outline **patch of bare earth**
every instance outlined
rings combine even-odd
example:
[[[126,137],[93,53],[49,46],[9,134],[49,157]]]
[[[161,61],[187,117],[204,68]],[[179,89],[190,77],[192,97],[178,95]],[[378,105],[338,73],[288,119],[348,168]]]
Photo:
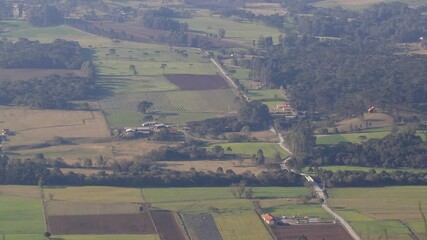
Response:
[[[178,223],[174,213],[170,211],[152,211],[151,214],[154,223],[156,227],[158,233],[160,237],[160,239],[173,240],[185,240],[187,239],[184,234]]]
[[[58,216],[48,216],[48,224],[50,233],[55,234],[61,234],[65,235],[70,234],[102,234],[106,235],[111,234],[156,234],[156,230],[154,226],[149,213],[144,211],[144,213],[134,214],[119,214],[97,215],[80,215]]]
[[[278,226],[276,225],[272,227],[273,232],[278,240],[299,239],[300,236],[303,235],[307,237],[307,239],[314,240],[320,240],[324,239],[333,240],[352,240],[351,236],[350,236],[342,226],[338,224],[322,224],[317,224],[292,225],[288,226]]]
[[[201,75],[181,74],[165,74],[166,79],[177,86],[181,90],[201,90],[222,89],[229,88],[228,84],[221,76],[217,75]]]

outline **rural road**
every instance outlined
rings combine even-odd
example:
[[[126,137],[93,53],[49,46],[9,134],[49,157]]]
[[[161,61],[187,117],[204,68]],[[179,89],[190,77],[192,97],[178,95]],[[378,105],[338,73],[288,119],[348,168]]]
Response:
[[[360,237],[358,235],[350,225],[340,216],[336,213],[327,205],[326,196],[325,196],[323,191],[318,184],[310,175],[293,170],[295,169],[289,168],[286,164],[287,160],[291,159],[290,158],[286,158],[281,164],[281,168],[289,170],[306,178],[306,179],[313,187],[315,191],[318,198],[320,199],[324,199],[324,202],[322,204],[322,208],[335,218],[339,220],[339,221],[351,236],[354,240],[360,240]],[[272,127],[270,130],[271,131],[277,134],[279,138],[279,143],[278,143],[280,147],[291,154],[293,153],[285,146],[284,141],[285,143],[283,136]]]
[[[238,97],[241,93],[246,101],[250,101],[250,100],[245,93],[241,92],[238,87],[231,78],[232,77],[229,77],[227,73],[222,67],[215,59],[211,58],[210,59],[211,61],[216,67],[221,74],[232,86],[235,91],[234,91]]]

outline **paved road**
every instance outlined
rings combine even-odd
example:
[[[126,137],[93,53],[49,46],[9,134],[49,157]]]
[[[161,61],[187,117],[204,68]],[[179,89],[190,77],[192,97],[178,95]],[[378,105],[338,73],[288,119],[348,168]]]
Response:
[[[351,226],[341,217],[331,209],[329,207],[327,204],[327,199],[323,191],[318,184],[310,175],[296,171],[293,169],[288,167],[286,163],[290,158],[286,158],[281,165],[281,169],[286,169],[305,177],[308,182],[312,185],[315,191],[318,198],[320,199],[324,199],[324,201],[322,205],[322,208],[335,218],[339,220],[339,221],[351,236],[354,240],[360,240],[360,238]],[[285,146],[284,141],[285,143],[283,136],[279,133],[273,128],[269,129],[278,135],[280,141],[278,143],[280,147],[291,154],[293,153]]]

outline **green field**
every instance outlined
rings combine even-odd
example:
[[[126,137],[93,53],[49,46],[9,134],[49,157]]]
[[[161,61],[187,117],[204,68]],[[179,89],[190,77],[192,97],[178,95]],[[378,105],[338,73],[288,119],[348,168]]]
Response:
[[[317,136],[316,143],[320,145],[332,145],[337,144],[341,142],[346,142],[359,143],[363,142],[360,136],[365,136],[369,139],[376,139],[383,138],[391,133],[389,132],[391,131],[380,131],[378,132],[367,132],[359,133],[343,134],[323,135]]]
[[[365,8],[373,4],[375,4],[383,2],[391,2],[398,1],[406,3],[413,7],[417,7],[422,5],[426,2],[422,0],[325,0],[313,4],[317,7],[327,8],[342,7],[351,9],[358,10]]]
[[[252,41],[254,40],[258,41],[258,40],[261,35],[265,37],[272,36],[275,43],[277,42],[280,34],[279,30],[265,25],[261,23],[254,23],[243,21],[239,22],[231,20],[232,19],[221,18],[217,15],[212,15],[209,11],[205,10],[197,10],[196,14],[192,18],[186,19],[177,19],[182,22],[186,22],[189,26],[189,29],[193,31],[207,33],[217,34],[219,29],[223,28],[226,31],[224,40],[235,42],[247,46],[252,46]]]
[[[246,142],[248,143],[234,143],[218,144],[221,146],[225,149],[229,147],[232,149],[231,153],[238,154],[248,155],[252,156],[252,155],[257,153],[258,149],[262,150],[265,157],[268,158],[273,158],[276,153],[278,152],[280,153],[282,158],[289,156],[289,153],[288,153],[281,148],[279,146],[277,143],[252,142]],[[213,144],[212,147],[214,146]]]
[[[393,169],[387,168],[374,168],[368,167],[350,166],[321,166],[323,167],[319,167],[319,169],[322,169],[335,172],[338,171],[363,171],[367,172],[373,169],[378,173],[378,172],[385,171],[389,172],[396,171],[405,171],[409,172],[420,173],[427,172],[427,170],[425,169],[402,168]],[[307,167],[303,169],[303,172],[308,172],[308,167]]]
[[[0,186],[0,236],[4,236],[7,239],[18,239],[22,240],[31,239],[43,239],[42,237],[45,230],[44,218],[42,202],[40,198],[40,194],[37,187],[15,186]]]
[[[263,239],[271,239],[271,237],[263,224],[259,218],[254,211],[241,211],[225,214],[219,214],[215,217],[215,221],[218,229],[224,239],[236,240],[243,239],[252,239],[256,240]]]
[[[54,236],[56,237],[51,239],[60,240],[158,240],[160,239],[158,235],[152,235],[146,234],[144,235],[65,235],[63,236],[57,235]]]
[[[421,201],[425,213],[425,207],[427,196],[427,188],[424,186],[407,186],[403,187],[365,188],[346,188],[334,189],[330,191],[330,198],[328,201],[332,208],[349,222],[363,239],[368,239],[368,236],[376,239],[386,231],[389,235],[390,239],[410,239],[407,234],[409,230],[399,221],[402,221],[414,226],[414,231],[418,234],[425,234],[425,229],[423,228],[421,215],[418,209],[418,202]]]

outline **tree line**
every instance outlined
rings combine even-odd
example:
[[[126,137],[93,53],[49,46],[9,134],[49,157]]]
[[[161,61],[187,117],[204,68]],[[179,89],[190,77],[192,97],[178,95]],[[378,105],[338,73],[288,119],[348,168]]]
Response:
[[[316,153],[305,161],[306,164],[315,166],[338,165],[372,167],[397,168],[402,168],[402,167],[423,169],[427,167],[427,145],[421,138],[421,137],[413,133],[397,133],[395,134],[391,134],[382,139],[370,139],[359,144],[347,142],[343,142],[336,145],[326,146],[318,148]]]
[[[52,43],[41,43],[38,41],[31,41],[25,38],[20,38],[15,42],[11,42],[6,39],[0,40],[0,68],[29,68],[64,69],[80,69],[83,63],[91,59],[91,54],[85,49],[80,46],[78,42],[59,39],[54,40]]]
[[[296,174],[283,170],[265,172],[255,175],[250,172],[246,172],[241,174],[237,174],[230,170],[214,172],[209,172],[197,171],[193,169],[181,172],[162,169],[152,163],[139,160],[129,161],[121,163],[114,162],[110,169],[115,172],[111,174],[101,171],[95,174],[87,175],[79,174],[71,172],[65,174],[57,167],[53,167],[42,163],[31,160],[11,159],[4,155],[0,157],[0,184],[51,185],[87,185],[110,186],[137,187],[190,187],[229,186],[234,183],[245,182],[251,186],[302,186],[304,181],[302,177]]]

